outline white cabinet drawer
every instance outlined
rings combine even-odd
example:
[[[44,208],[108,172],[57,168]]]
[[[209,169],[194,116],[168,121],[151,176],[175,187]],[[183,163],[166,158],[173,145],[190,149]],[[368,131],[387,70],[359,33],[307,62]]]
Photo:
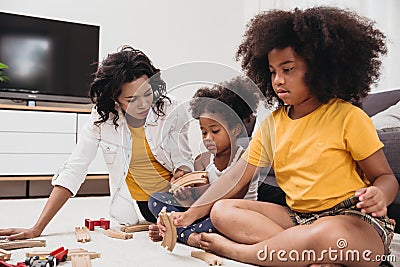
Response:
[[[77,121],[77,129],[78,137],[79,139],[79,134],[80,134],[83,128],[86,124],[88,119],[89,119],[91,115],[89,114],[78,114]]]
[[[16,132],[12,133],[0,132],[0,154],[6,154],[21,153],[25,154],[56,153],[72,153],[75,146],[76,139],[76,135],[72,133],[71,134],[43,133],[26,133]]]
[[[68,159],[76,146],[78,135],[78,124],[81,131],[91,114],[83,114],[79,112],[73,112],[9,109],[0,109],[0,176],[6,176],[19,175],[23,176],[40,175],[53,175]],[[96,157],[89,167],[88,174],[102,174],[107,173],[107,169],[100,148]]]
[[[65,133],[76,133],[76,123],[77,113],[46,112],[38,111],[29,111],[7,110],[0,110],[0,132],[42,132]]]
[[[6,176],[17,175],[53,175],[62,165],[69,157],[69,154],[0,154],[0,175]]]

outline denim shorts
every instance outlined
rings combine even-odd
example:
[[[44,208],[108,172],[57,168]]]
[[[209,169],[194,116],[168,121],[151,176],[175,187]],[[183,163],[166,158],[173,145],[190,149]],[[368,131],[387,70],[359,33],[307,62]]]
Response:
[[[355,205],[359,202],[357,197],[353,196],[349,198],[329,209],[318,212],[312,213],[302,213],[293,211],[288,208],[289,215],[295,225],[304,225],[311,224],[321,217],[329,216],[342,215],[355,216],[360,218],[371,225],[378,233],[382,240],[384,246],[384,250],[386,255],[390,254],[390,244],[393,238],[394,234],[394,225],[387,216],[374,217],[369,214],[362,213]]]

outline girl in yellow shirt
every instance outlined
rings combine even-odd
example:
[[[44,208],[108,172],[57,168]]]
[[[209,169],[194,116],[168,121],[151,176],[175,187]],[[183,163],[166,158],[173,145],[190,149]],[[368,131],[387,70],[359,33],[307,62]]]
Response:
[[[211,210],[211,222],[222,235],[211,233],[201,233],[200,247],[242,262],[267,266],[377,266],[381,255],[388,255],[394,227],[386,215],[386,208],[394,199],[398,190],[398,183],[389,166],[382,149],[382,144],[369,117],[356,106],[367,94],[371,85],[379,77],[380,55],[386,53],[384,34],[375,28],[372,22],[353,13],[338,8],[317,7],[309,9],[288,11],[272,10],[257,15],[250,23],[237,53],[238,58],[242,58],[242,68],[265,94],[267,104],[279,106],[263,123],[251,142],[248,149],[235,166],[217,180],[187,212],[174,214],[176,225],[181,227],[189,224]],[[268,165],[273,165],[278,185],[286,192],[288,208],[270,203],[232,199],[262,167]],[[233,189],[227,188],[222,200],[215,203],[209,197],[221,191],[233,177],[237,183]]]

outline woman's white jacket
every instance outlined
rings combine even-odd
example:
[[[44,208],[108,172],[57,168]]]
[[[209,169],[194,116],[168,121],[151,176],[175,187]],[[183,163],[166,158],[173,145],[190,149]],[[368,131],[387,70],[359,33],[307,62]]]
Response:
[[[130,163],[132,150],[132,138],[126,119],[118,105],[119,118],[117,122],[119,126],[115,128],[111,115],[109,120],[99,125],[93,123],[99,119],[99,115],[93,107],[90,118],[81,133],[76,147],[70,157],[53,177],[52,184],[66,188],[75,195],[86,178],[88,167],[95,157],[100,145],[109,173],[109,179],[111,199],[110,208],[110,216],[120,223],[129,225],[138,223],[139,220],[134,207],[134,201],[131,196],[125,181]],[[153,154],[159,163],[171,172],[182,166],[186,166],[193,170],[193,162],[188,140],[188,131],[189,115],[187,110],[172,97],[168,96],[172,100],[165,102],[163,111],[167,116],[159,117],[151,110],[148,115],[144,126],[146,138]]]

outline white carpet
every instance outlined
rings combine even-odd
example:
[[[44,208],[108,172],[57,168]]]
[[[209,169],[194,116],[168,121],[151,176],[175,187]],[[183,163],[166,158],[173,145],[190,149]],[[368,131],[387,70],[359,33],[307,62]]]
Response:
[[[134,233],[133,239],[125,240],[113,239],[106,236],[102,233],[104,229],[96,228],[94,232],[90,232],[92,241],[87,243],[80,243],[76,241],[74,232],[75,226],[84,226],[84,219],[87,218],[96,220],[102,217],[109,219],[108,211],[109,201],[109,197],[90,197],[86,198],[74,198],[70,199],[45,230],[40,239],[45,239],[47,242],[46,250],[53,250],[61,246],[71,249],[78,248],[83,248],[95,252],[101,253],[101,258],[92,260],[92,267],[112,267],[116,266],[120,267],[137,266],[141,267],[160,266],[195,266],[203,267],[208,265],[204,262],[190,257],[190,252],[195,249],[178,243],[172,253],[161,247],[160,242],[155,243],[149,240],[146,232],[142,232]],[[29,199],[25,200],[0,200],[0,228],[17,227],[29,227],[33,225],[42,209],[46,199]],[[27,249],[12,250],[12,256],[10,263],[14,263],[25,260],[25,252],[35,250],[43,250],[43,248],[31,248]],[[394,266],[400,267],[400,235],[396,234],[394,242],[392,244],[392,251],[396,258]],[[236,262],[228,259],[224,259],[224,266],[253,266]],[[112,221],[110,227],[119,230],[119,226]],[[59,265],[67,267],[72,266],[71,262],[66,262]]]
[[[392,242],[391,247],[392,254],[394,258],[394,262],[393,260],[392,263],[394,266],[395,267],[400,267],[400,234],[395,234],[394,238]],[[396,222],[399,223],[400,223],[400,222]]]
[[[160,242],[154,243],[148,237],[148,232],[142,232],[134,233],[134,239],[124,240],[109,238],[103,234],[103,229],[96,227],[95,230],[90,232],[92,241],[85,243],[80,243],[76,241],[74,230],[76,226],[84,226],[84,218],[96,220],[102,217],[109,219],[108,211],[109,201],[109,197],[89,197],[87,198],[71,198],[50,223],[42,235],[39,239],[44,239],[48,242],[45,250],[54,250],[59,247],[63,246],[70,249],[79,248],[87,249],[89,251],[101,253],[101,258],[92,260],[91,262],[93,267],[126,267],[137,266],[141,267],[160,266],[196,266],[203,267],[208,265],[205,262],[191,257],[190,253],[194,248],[184,245],[178,243],[172,253],[161,247]],[[0,228],[17,227],[29,227],[33,225],[39,215],[45,203],[46,199],[28,199],[26,200],[0,200]],[[15,264],[16,262],[25,261],[25,252],[36,250],[44,250],[44,248],[27,248],[12,251],[12,256],[9,262]],[[226,259],[223,260],[225,266],[252,266]],[[115,222],[111,221],[111,228],[118,230],[121,229]],[[67,267],[72,266],[71,262],[65,262],[58,265]]]

